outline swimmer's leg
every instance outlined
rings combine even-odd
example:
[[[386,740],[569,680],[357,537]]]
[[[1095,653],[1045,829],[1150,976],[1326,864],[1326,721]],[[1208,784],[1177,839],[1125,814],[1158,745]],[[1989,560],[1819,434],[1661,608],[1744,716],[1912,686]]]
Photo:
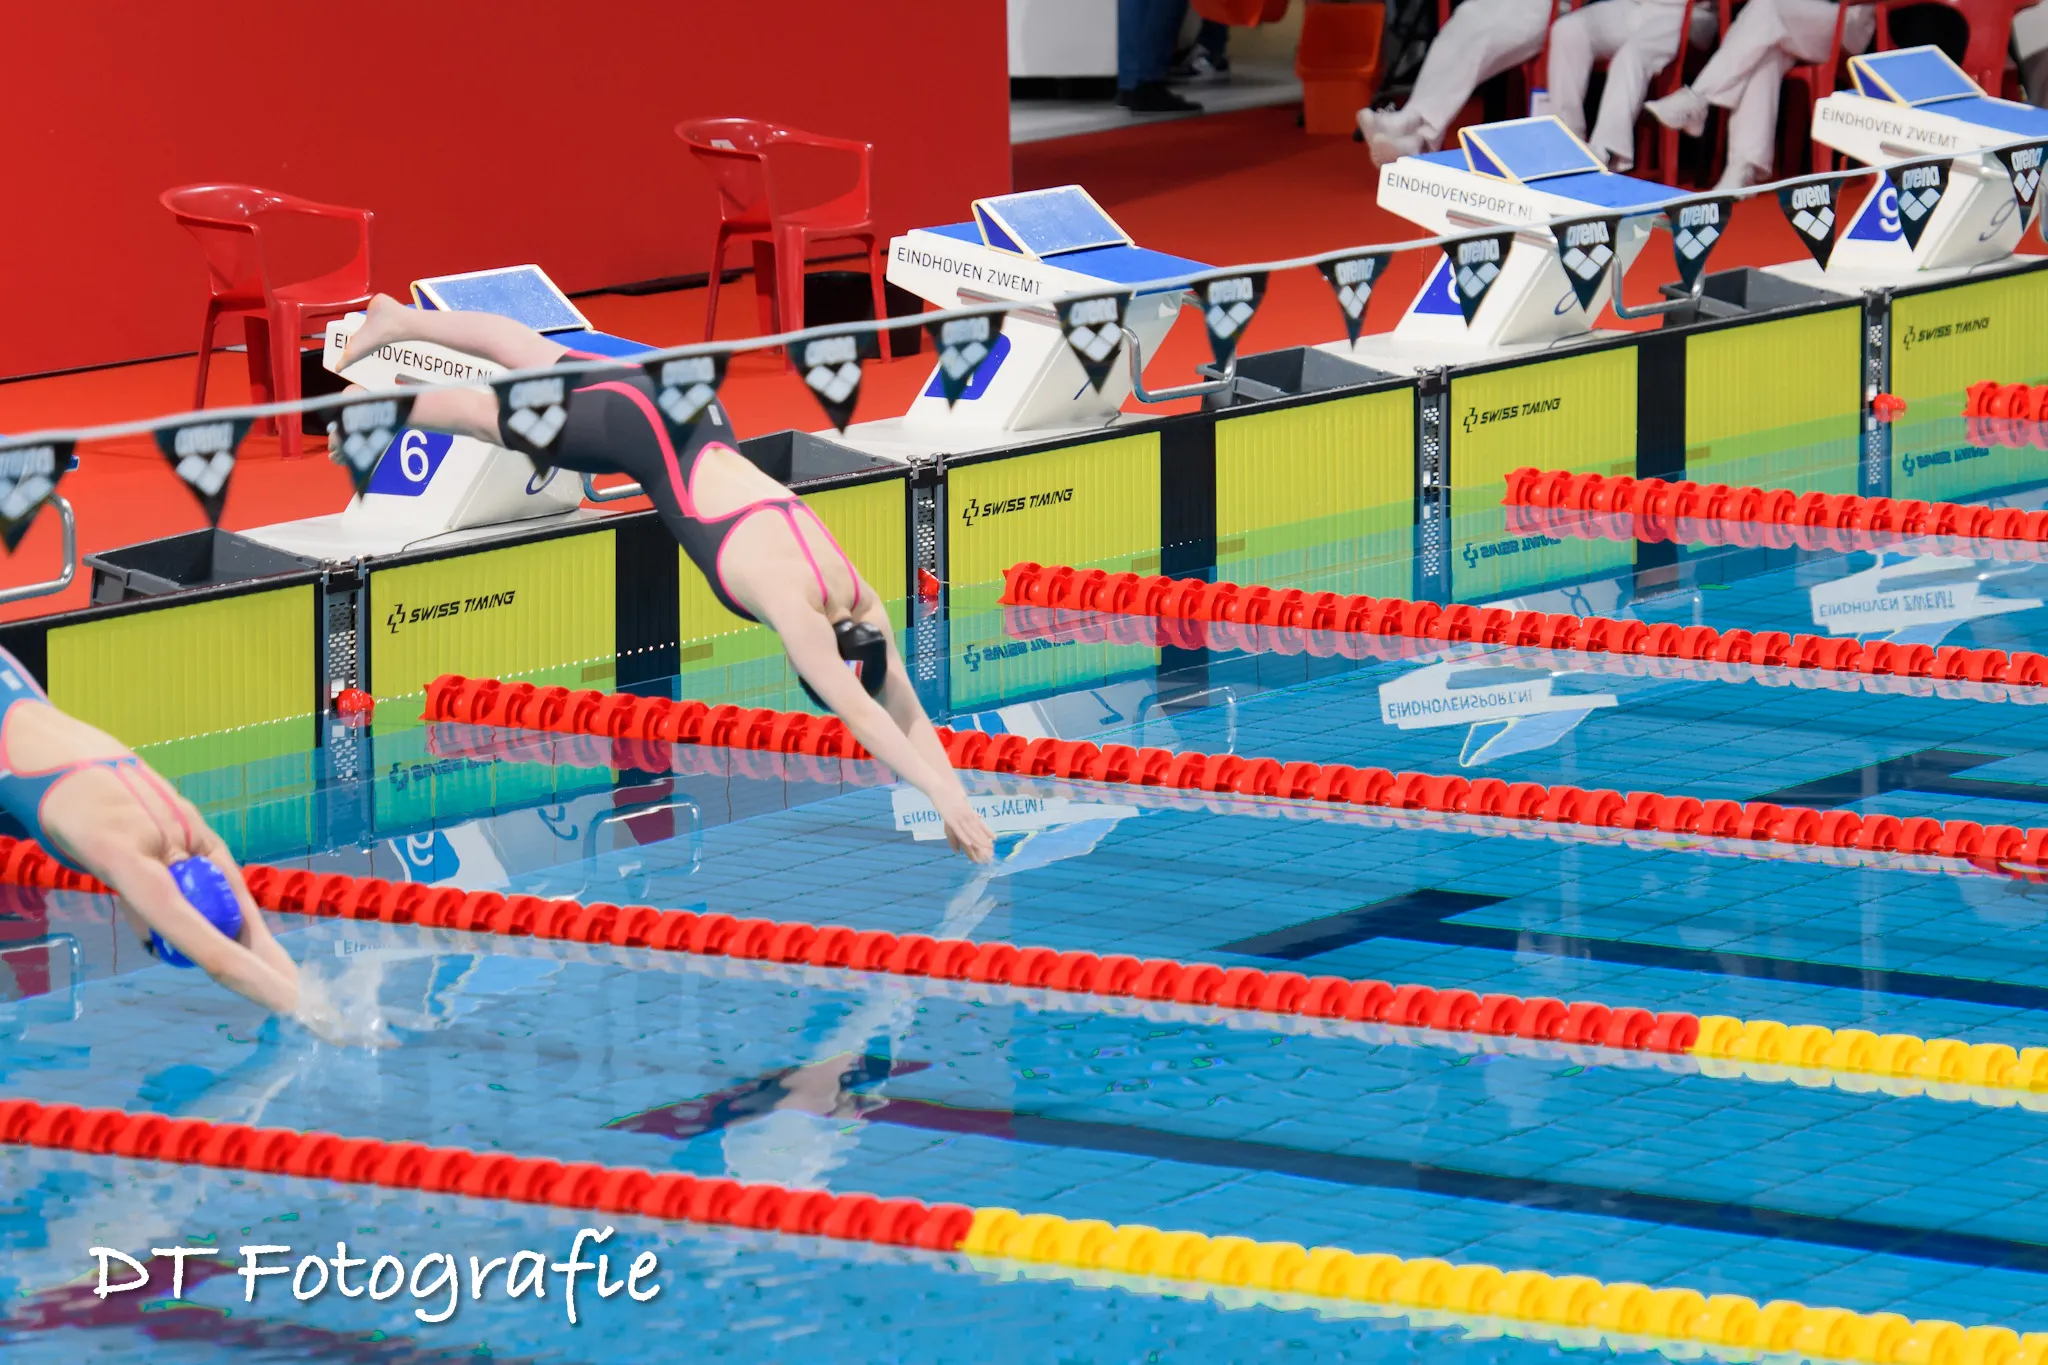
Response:
[[[491,445],[502,445],[504,438],[500,429],[496,397],[491,391],[480,389],[449,389],[421,393],[415,396],[408,420],[410,427],[470,437]],[[352,384],[347,391],[353,393],[366,391],[360,386]]]
[[[401,341],[424,341],[443,345],[511,369],[540,369],[555,364],[568,350],[513,319],[492,313],[431,310],[406,307],[387,295],[379,295],[370,302],[365,323],[349,341],[342,358],[342,369],[382,346]]]

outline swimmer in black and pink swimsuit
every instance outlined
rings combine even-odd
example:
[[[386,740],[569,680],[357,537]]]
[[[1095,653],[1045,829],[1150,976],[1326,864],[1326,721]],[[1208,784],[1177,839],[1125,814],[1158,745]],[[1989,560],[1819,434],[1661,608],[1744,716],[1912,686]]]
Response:
[[[496,443],[525,454],[537,462],[583,473],[628,475],[648,494],[665,525],[700,571],[720,605],[746,621],[758,619],[729,592],[721,561],[729,538],[750,518],[769,511],[781,514],[808,562],[822,598],[830,598],[825,576],[798,525],[799,516],[809,522],[838,555],[854,585],[850,614],[860,615],[863,584],[857,570],[817,513],[793,493],[760,499],[715,519],[699,514],[692,479],[706,450],[715,446],[737,453],[723,407],[714,400],[691,428],[688,443],[678,452],[655,405],[655,385],[638,367],[621,368],[574,376],[567,422],[551,451],[544,452],[500,424]],[[564,359],[600,361],[607,358],[571,350]]]
[[[463,435],[526,454],[537,466],[626,475],[637,481],[720,603],[744,620],[758,621],[776,630],[807,694],[840,718],[862,746],[925,794],[941,817],[951,846],[979,863],[991,861],[994,838],[972,806],[904,671],[887,613],[817,513],[739,454],[723,407],[712,401],[696,418],[680,451],[656,404],[657,387],[641,367],[611,363],[604,369],[568,375],[566,413],[552,416],[562,427],[544,450],[501,421],[497,397],[486,388],[449,388],[416,394],[409,415],[411,426]],[[340,367],[344,376],[359,358],[402,340],[430,342],[515,371],[537,373],[565,361],[606,360],[567,349],[511,319],[489,313],[414,309],[379,295],[346,346]],[[733,509],[709,516],[701,509],[731,502]],[[519,425],[535,413],[523,410],[512,419]]]

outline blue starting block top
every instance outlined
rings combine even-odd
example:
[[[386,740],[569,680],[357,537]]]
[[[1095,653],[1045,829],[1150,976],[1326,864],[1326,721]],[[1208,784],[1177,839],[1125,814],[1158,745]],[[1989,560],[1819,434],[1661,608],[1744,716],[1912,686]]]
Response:
[[[1131,237],[1078,184],[979,199],[972,204],[975,224],[985,245],[1040,260],[1106,247],[1133,245]]]
[[[431,310],[492,312],[515,319],[571,349],[607,357],[630,357],[655,349],[646,344],[595,331],[567,297],[538,266],[528,264],[418,280],[411,285],[416,305]]]
[[[1622,210],[1644,208],[1678,198],[1684,193],[1676,188],[1606,171],[1597,156],[1555,118],[1548,116],[1461,128],[1459,149],[1423,154],[1416,159],[1490,178],[1529,185],[1551,195],[1582,201],[1591,208]]]
[[[1466,127],[1460,130],[1460,145],[1470,168],[1475,174],[1527,184],[1547,179],[1591,172],[1606,173],[1604,162],[1554,116],[1541,116]]]
[[[590,329],[587,320],[553,281],[536,265],[522,265],[414,280],[412,290],[417,305],[427,309],[490,312],[509,317],[545,334]]]
[[[1210,269],[1207,264],[1131,245],[1111,245],[1062,253],[1046,263],[1061,269],[1094,277],[1111,284],[1130,285],[1182,276]],[[920,229],[940,236],[977,245],[985,245],[979,225],[975,221]]]
[[[1936,46],[1924,46],[1850,57],[1848,65],[1858,93],[1871,99],[1925,110],[2019,137],[2048,137],[2048,110],[1988,96]]]

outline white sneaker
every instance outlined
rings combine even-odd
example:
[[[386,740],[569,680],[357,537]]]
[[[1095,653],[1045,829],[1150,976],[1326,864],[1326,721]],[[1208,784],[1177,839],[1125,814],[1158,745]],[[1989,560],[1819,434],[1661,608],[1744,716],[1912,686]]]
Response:
[[[1731,162],[1714,185],[1713,191],[1718,193],[1739,191],[1753,184],[1761,183],[1767,178],[1764,168]]]
[[[1377,167],[1405,156],[1417,155],[1427,149],[1428,140],[1421,132],[1390,133],[1383,127],[1368,138],[1371,159]]]
[[[1670,95],[1646,102],[1645,108],[1665,127],[1676,129],[1687,136],[1698,137],[1704,132],[1709,106],[1690,86],[1682,86]]]

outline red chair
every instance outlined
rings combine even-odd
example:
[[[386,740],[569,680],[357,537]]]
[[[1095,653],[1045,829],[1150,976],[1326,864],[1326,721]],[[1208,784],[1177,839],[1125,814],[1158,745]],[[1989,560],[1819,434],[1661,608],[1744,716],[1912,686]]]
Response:
[[[194,185],[165,190],[159,200],[197,240],[206,259],[211,292],[202,329],[194,407],[204,408],[216,325],[224,314],[243,314],[253,402],[291,401],[299,397],[300,342],[310,328],[366,307],[371,296],[370,231],[373,215],[368,211],[316,203],[285,194],[244,185]],[[355,253],[345,264],[315,275],[293,268],[304,254],[302,239],[326,222],[354,225]],[[301,422],[289,418],[277,427],[286,459],[302,455]]]
[[[752,119],[689,120],[676,126],[676,133],[711,175],[719,191],[721,218],[715,238],[707,304],[706,339],[712,338],[726,245],[731,237],[756,238],[756,295],[764,304],[764,326],[771,331],[800,330],[804,324],[804,276],[811,246],[821,242],[850,239],[865,242],[876,320],[887,319],[880,237],[872,218],[870,182],[871,144],[827,137]]]

